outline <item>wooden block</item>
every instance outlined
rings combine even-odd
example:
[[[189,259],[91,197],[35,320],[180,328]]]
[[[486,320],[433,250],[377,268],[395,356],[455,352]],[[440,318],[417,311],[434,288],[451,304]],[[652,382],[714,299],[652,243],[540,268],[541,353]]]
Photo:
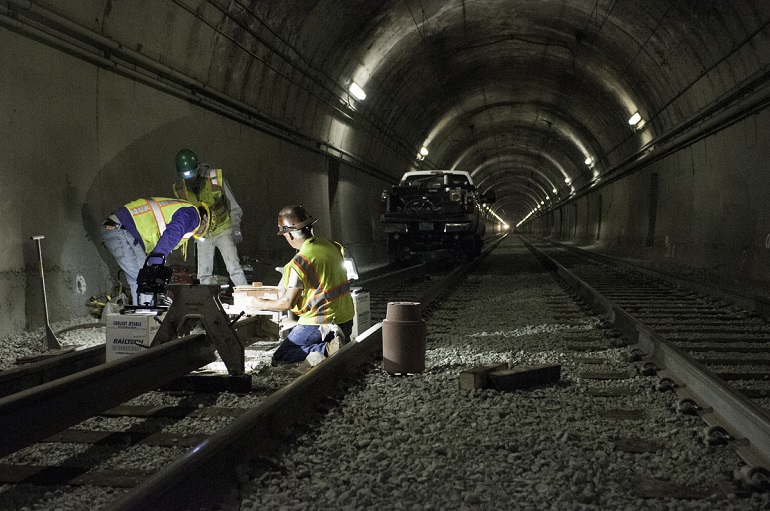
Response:
[[[464,390],[471,389],[488,388],[488,377],[489,373],[507,368],[507,363],[497,363],[477,366],[461,372],[459,376],[459,389]]]
[[[598,410],[598,415],[603,418],[613,420],[641,420],[645,418],[645,414],[644,410],[634,410],[612,409],[606,410]]]
[[[633,376],[627,371],[609,371],[607,372],[588,372],[580,373],[579,377],[584,379],[603,380],[617,380],[628,379]]]
[[[561,368],[560,364],[540,364],[540,365],[516,367],[512,369],[495,371],[488,374],[490,388],[503,391],[517,390],[539,385],[557,382],[560,378]]]
[[[260,283],[254,283],[249,286],[235,286],[233,289],[233,307],[237,309],[248,307],[251,302],[251,298],[259,298],[274,299],[278,298],[280,292],[280,288],[276,286],[267,286],[255,285]]]
[[[635,395],[639,393],[637,389],[621,387],[594,387],[590,388],[586,388],[586,392],[590,395],[598,397],[618,397]]]

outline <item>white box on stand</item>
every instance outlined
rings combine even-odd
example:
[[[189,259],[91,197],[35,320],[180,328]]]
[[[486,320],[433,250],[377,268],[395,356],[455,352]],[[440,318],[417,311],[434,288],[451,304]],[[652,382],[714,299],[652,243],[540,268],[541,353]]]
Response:
[[[128,313],[112,313],[105,316],[106,331],[106,362],[138,353],[149,347],[160,326],[161,319],[154,314]]]

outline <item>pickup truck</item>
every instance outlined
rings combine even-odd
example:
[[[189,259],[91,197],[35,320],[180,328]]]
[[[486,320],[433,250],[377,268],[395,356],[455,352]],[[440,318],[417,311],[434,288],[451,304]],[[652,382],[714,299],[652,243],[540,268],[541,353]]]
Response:
[[[485,216],[482,204],[494,202],[494,190],[482,197],[478,192],[469,173],[465,171],[447,170],[407,171],[398,184],[383,192],[381,200],[381,224],[388,237],[388,251],[392,262],[400,261],[411,256],[445,250],[462,255],[470,259],[480,254],[485,230]]]

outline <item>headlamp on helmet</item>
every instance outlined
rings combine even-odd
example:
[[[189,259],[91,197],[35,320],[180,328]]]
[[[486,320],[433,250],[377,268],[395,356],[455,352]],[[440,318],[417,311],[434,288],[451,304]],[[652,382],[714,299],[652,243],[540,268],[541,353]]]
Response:
[[[282,235],[286,233],[301,230],[306,227],[313,225],[317,220],[316,218],[308,214],[306,210],[300,205],[291,205],[283,208],[279,213],[277,222],[278,224],[278,230],[277,235]]]

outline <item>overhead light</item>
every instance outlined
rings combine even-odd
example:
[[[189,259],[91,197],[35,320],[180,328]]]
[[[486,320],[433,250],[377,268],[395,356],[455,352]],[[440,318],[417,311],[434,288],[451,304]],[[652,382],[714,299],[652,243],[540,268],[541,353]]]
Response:
[[[558,193],[556,188],[554,188],[553,191],[554,194],[557,194]]]
[[[565,183],[569,185],[571,183],[571,179],[568,177],[565,178]]]
[[[584,165],[591,166],[593,164],[593,160],[590,156],[586,158],[584,162],[586,164]]]
[[[642,118],[639,112],[637,110],[628,121],[629,125],[635,126],[639,124],[641,122]]]
[[[422,147],[421,147],[420,151],[419,151],[422,156],[426,156],[429,154],[428,149],[424,146]]]
[[[351,82],[349,89],[349,91],[357,100],[362,101],[366,99],[366,94],[360,86],[354,82]]]

